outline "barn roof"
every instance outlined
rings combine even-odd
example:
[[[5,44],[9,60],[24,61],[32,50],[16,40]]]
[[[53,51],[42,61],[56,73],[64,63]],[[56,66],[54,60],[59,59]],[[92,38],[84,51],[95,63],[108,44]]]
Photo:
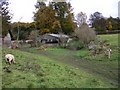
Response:
[[[70,36],[63,34],[46,34],[48,35],[59,38],[62,37],[68,38]]]

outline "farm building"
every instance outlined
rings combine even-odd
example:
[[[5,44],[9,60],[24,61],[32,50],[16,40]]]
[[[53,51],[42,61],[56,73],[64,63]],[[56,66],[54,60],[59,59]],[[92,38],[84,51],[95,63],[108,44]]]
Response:
[[[69,36],[62,34],[46,34],[41,37],[41,42],[44,43],[57,43],[61,42],[61,39],[68,40],[69,38]]]

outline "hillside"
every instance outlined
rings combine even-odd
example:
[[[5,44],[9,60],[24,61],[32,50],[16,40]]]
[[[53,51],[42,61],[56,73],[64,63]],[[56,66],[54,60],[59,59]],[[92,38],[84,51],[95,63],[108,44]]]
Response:
[[[85,72],[81,70],[81,71],[76,68],[74,68],[70,66],[64,64],[41,55],[35,54],[30,53],[17,50],[13,50],[5,48],[3,48],[3,53],[2,55],[3,59],[2,64],[3,62],[2,73],[2,80],[3,78],[2,84],[3,82],[2,87],[5,88],[96,88],[94,87],[98,88],[115,87],[108,83],[101,80],[92,75]],[[12,53],[15,57],[16,61],[16,63],[11,65],[6,64],[4,59],[4,55],[8,53]]]

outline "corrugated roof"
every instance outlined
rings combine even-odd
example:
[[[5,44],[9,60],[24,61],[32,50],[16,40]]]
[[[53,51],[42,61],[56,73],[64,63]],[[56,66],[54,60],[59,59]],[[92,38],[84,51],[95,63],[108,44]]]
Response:
[[[63,37],[68,38],[69,36],[62,34],[48,34],[48,35],[60,38],[61,37]]]

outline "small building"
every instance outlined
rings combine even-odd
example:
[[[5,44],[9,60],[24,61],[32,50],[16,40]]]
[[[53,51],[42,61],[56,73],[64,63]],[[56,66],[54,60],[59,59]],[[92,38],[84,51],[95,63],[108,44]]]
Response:
[[[41,37],[41,42],[44,43],[57,43],[61,42],[61,39],[65,39],[63,40],[67,39],[68,41],[69,38],[70,37],[64,34],[46,34]]]

